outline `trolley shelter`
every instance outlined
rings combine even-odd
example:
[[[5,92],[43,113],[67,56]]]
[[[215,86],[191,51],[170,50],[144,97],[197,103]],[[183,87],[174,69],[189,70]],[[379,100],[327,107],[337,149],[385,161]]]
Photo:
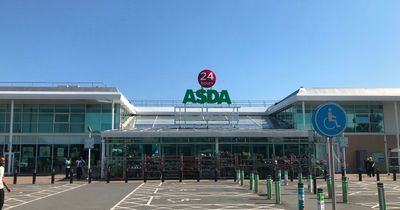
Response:
[[[314,171],[315,155],[318,145],[315,141],[313,133],[309,131],[278,129],[240,129],[236,128],[214,129],[199,129],[180,128],[176,129],[139,129],[106,131],[102,133],[102,137],[105,150],[102,167],[110,169],[111,178],[121,179],[126,175],[130,179],[193,179],[234,178],[236,169],[244,169],[246,173],[257,172],[262,177],[273,174],[276,169],[289,169],[294,175],[299,172],[310,173]]]

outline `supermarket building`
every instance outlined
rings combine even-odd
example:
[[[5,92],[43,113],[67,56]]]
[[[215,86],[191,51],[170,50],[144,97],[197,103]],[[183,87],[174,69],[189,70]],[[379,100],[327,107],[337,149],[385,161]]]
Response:
[[[120,166],[124,169],[132,166],[135,157],[152,156],[170,156],[182,154],[186,156],[225,154],[237,154],[250,157],[257,156],[266,159],[294,154],[298,157],[311,155],[316,160],[326,160],[326,147],[324,139],[316,135],[312,128],[311,121],[312,111],[318,106],[326,102],[333,102],[342,106],[347,114],[347,126],[342,139],[348,139],[345,151],[347,171],[354,172],[363,166],[364,156],[373,156],[379,169],[384,171],[397,166],[396,161],[392,161],[390,151],[399,147],[399,114],[400,88],[365,88],[361,89],[339,88],[300,88],[280,101],[275,102],[259,101],[238,101],[232,100],[232,104],[185,104],[175,101],[129,101],[116,87],[107,87],[101,83],[77,84],[72,85],[62,84],[33,84],[31,85],[21,84],[0,86],[0,153],[7,157],[6,172],[11,173],[17,171],[21,174],[31,174],[35,169],[38,174],[50,174],[53,168],[57,173],[63,173],[66,158],[71,157],[73,161],[81,156],[87,159],[88,152],[84,145],[89,133],[88,128],[91,128],[95,146],[92,150],[91,161],[94,172],[104,177],[105,168],[109,165]],[[343,160],[340,140],[335,143],[336,170],[339,171]]]

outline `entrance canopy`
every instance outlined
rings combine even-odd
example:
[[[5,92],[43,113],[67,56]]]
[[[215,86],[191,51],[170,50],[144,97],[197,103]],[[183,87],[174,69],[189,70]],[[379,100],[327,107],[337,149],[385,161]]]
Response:
[[[112,138],[114,137],[119,138],[142,137],[140,138],[153,137],[266,137],[277,138],[294,137],[292,138],[301,137],[309,137],[310,135],[308,131],[289,129],[240,129],[236,128],[216,129],[198,129],[179,128],[175,129],[142,129],[120,130],[110,130],[102,132],[101,135],[102,138]]]

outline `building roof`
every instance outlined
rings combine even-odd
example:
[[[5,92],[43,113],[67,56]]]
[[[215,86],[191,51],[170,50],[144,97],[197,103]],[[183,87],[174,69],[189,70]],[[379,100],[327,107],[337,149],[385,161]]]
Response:
[[[137,113],[134,107],[117,88],[113,87],[81,87],[77,85],[63,85],[61,86],[50,87],[16,86],[4,86],[0,87],[0,100],[32,100],[39,101],[47,100],[52,101],[75,100],[91,101],[104,102],[111,102],[113,101],[119,103],[128,110],[132,113]]]
[[[284,109],[297,102],[304,101],[334,101],[338,102],[343,101],[400,101],[400,88],[305,88],[301,87],[301,88],[297,90],[282,100],[272,106],[268,108],[267,113],[271,114]]]

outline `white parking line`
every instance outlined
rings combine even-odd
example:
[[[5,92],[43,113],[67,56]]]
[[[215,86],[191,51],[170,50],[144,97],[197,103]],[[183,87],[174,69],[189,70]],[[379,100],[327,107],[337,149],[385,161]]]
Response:
[[[148,201],[146,205],[149,206],[150,205],[152,200],[153,200],[153,196],[151,196]]]
[[[137,187],[130,193],[121,200],[115,205],[109,210],[113,210],[127,198],[135,192],[142,186],[146,183],[143,183],[141,184]]]
[[[39,197],[29,201],[24,201],[24,203],[21,203],[14,206],[10,206],[5,208],[5,210],[10,209],[23,205],[39,200],[52,196],[58,194],[75,189],[83,186],[87,184],[80,184],[82,185],[78,185],[74,187],[68,188],[64,190],[50,194]],[[11,199],[18,200],[14,198],[13,198],[9,198]],[[31,196],[31,194],[26,195],[29,196]],[[43,191],[45,191],[44,189]],[[34,197],[36,197],[35,195]]]

